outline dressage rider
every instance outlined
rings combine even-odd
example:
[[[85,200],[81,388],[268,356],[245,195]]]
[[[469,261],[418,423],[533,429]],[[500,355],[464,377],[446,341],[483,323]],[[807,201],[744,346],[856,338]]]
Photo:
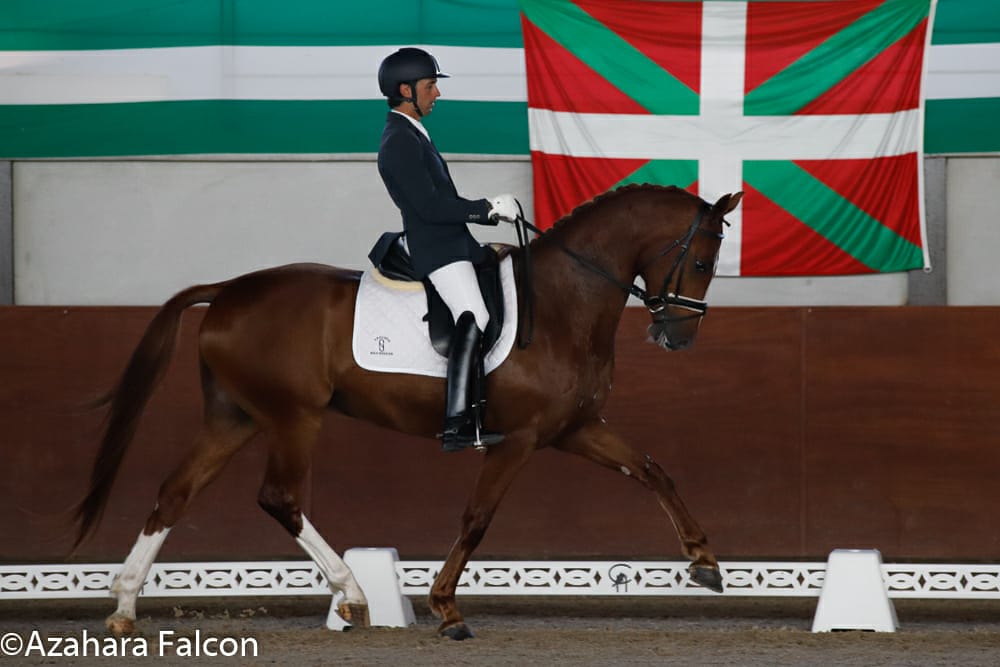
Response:
[[[487,260],[489,250],[482,247],[469,232],[468,223],[495,225],[501,220],[513,222],[520,209],[513,195],[505,194],[488,199],[469,200],[459,196],[445,161],[432,142],[420,119],[431,112],[440,93],[436,80],[450,76],[440,71],[436,58],[425,51],[415,48],[403,48],[384,58],[379,69],[378,82],[391,110],[388,114],[378,155],[378,169],[390,196],[401,212],[404,231],[403,240],[418,278],[428,278],[449,309],[456,323],[447,366],[446,411],[442,442],[444,451],[457,451],[470,446],[480,447],[500,442],[504,436],[481,429],[482,406],[474,395],[476,385],[485,386],[482,375],[482,339],[489,317],[473,267]]]

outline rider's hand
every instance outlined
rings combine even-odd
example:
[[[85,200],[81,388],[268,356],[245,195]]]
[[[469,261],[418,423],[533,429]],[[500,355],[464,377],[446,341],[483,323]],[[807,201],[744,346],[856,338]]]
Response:
[[[502,194],[489,199],[491,208],[488,214],[489,219],[492,220],[514,223],[520,214],[521,209],[519,204],[513,195],[509,194]]]

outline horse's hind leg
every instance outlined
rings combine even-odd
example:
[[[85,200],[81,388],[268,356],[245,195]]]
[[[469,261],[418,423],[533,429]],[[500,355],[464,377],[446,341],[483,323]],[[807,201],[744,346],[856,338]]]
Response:
[[[191,451],[161,485],[156,505],[112,586],[111,592],[117,599],[117,610],[105,620],[107,626],[116,636],[133,632],[136,615],[136,600],[152,564],[170,529],[180,518],[198,492],[215,478],[229,460],[258,430],[255,424],[233,406],[224,406],[218,400],[206,406],[206,421]]]
[[[580,455],[601,465],[620,472],[638,481],[654,492],[660,504],[670,517],[680,540],[684,555],[692,561],[689,571],[694,582],[717,592],[722,592],[722,581],[717,560],[708,546],[705,534],[686,508],[675,488],[673,481],[651,457],[639,453],[596,418],[578,430],[553,445],[558,449]]]
[[[300,507],[300,489],[309,466],[311,451],[319,431],[322,414],[305,416],[291,421],[289,425],[275,429],[275,440],[270,451],[265,479],[258,495],[259,505],[283,526],[316,564],[327,580],[333,593],[342,592],[345,598],[338,605],[338,614],[354,626],[367,627],[370,623],[367,600],[353,574],[346,564],[321,536],[308,520]]]
[[[170,529],[165,527],[150,534],[146,534],[145,530],[141,533],[126,560],[121,571],[114,580],[110,589],[111,594],[117,598],[117,609],[105,621],[106,627],[117,636],[127,635],[133,633],[136,616],[136,600],[152,564]]]

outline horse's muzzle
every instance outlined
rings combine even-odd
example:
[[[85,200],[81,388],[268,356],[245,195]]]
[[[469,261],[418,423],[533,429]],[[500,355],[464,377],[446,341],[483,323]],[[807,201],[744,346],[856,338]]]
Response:
[[[684,349],[690,346],[693,342],[697,327],[696,325],[691,333],[681,334],[680,332],[671,330],[678,328],[667,322],[654,322],[647,328],[652,342],[666,350],[674,351]],[[690,329],[690,327],[684,327],[684,329]]]
[[[654,313],[653,320],[648,328],[648,332],[652,341],[659,346],[670,351],[682,350],[692,345],[697,334],[704,313],[703,309],[688,309],[689,313],[685,315],[672,317],[666,314],[666,308]]]

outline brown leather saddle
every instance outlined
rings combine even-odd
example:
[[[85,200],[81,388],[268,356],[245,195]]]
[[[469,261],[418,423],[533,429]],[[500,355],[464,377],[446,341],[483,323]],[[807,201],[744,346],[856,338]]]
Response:
[[[443,356],[448,357],[455,323],[450,310],[429,280],[416,277],[408,254],[400,241],[404,232],[384,232],[369,254],[372,264],[385,276],[393,280],[422,282],[427,296],[428,313],[423,318],[428,324],[429,337],[436,352]],[[499,338],[502,331],[504,319],[504,305],[499,266],[499,254],[491,247],[487,246],[488,261],[475,266],[480,288],[490,319],[483,337],[483,350],[490,350]]]

